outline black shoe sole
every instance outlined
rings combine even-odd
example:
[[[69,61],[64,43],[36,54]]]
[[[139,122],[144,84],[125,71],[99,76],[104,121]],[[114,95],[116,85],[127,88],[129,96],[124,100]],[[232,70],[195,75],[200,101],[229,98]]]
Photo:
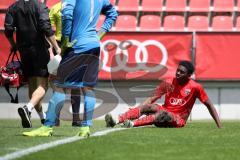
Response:
[[[72,122],[72,127],[81,127],[81,123],[79,122]]]
[[[25,110],[22,108],[18,108],[18,113],[21,118],[22,122],[22,127],[25,128],[31,128],[32,126],[30,119],[27,114]]]
[[[113,128],[116,124],[113,119],[111,115],[107,114],[105,117],[106,127],[110,127]]]

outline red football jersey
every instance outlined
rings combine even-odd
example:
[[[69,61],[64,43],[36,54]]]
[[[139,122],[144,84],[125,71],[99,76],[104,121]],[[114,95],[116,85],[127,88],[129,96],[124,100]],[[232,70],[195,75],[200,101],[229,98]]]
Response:
[[[209,99],[203,87],[198,83],[191,79],[190,79],[188,83],[182,86],[178,84],[177,80],[175,78],[166,81],[162,83],[157,87],[155,91],[155,95],[159,96],[159,98],[163,95],[165,95],[165,101],[163,105],[164,108],[170,112],[177,114],[182,118],[186,121],[191,111],[197,97],[201,102],[205,103],[204,102]]]

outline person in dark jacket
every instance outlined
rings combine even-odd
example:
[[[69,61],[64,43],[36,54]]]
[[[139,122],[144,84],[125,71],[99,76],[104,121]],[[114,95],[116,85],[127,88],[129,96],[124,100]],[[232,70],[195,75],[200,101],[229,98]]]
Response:
[[[61,52],[61,50],[56,42],[53,30],[52,30],[49,18],[48,9],[45,4],[37,0],[18,0],[9,7],[6,14],[4,26],[5,28],[5,34],[7,38],[10,43],[13,50],[19,50],[22,64],[23,74],[28,78],[29,84],[29,96],[30,100],[27,104],[22,107],[18,108],[18,112],[21,118],[23,127],[28,128],[32,127],[30,116],[34,107],[38,113],[42,123],[44,124],[45,114],[42,110],[41,100],[42,100],[47,90],[48,86],[48,74],[47,65],[49,61],[50,56],[49,55],[48,49],[50,46],[49,41],[59,55]],[[13,34],[16,30],[16,40],[15,42]]]

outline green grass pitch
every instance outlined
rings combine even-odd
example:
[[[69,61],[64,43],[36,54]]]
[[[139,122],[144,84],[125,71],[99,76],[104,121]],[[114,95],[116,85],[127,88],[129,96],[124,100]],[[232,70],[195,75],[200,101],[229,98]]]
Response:
[[[69,159],[74,160],[84,159],[89,160],[141,160],[151,159],[172,160],[238,160],[240,155],[240,121],[223,121],[223,129],[217,129],[213,121],[193,121],[188,123],[186,127],[181,129],[167,128],[157,128],[152,126],[141,128],[137,128],[114,132],[100,137],[92,137],[52,148],[28,155],[20,158],[23,160],[54,160],[52,159],[61,160]],[[71,122],[62,122],[60,127],[54,127],[54,137],[42,137],[31,138],[21,136],[21,132],[27,130],[21,128],[18,120],[0,120],[0,156],[4,156],[6,154],[40,144],[73,136],[77,133],[78,129],[71,127]],[[95,121],[92,130],[94,132],[106,129],[103,121]],[[34,121],[33,125],[37,128],[40,125],[38,121]]]

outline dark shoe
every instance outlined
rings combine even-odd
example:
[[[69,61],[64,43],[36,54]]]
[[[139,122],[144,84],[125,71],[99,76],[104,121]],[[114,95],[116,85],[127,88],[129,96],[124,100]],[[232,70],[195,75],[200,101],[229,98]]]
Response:
[[[45,123],[45,119],[41,119],[41,124],[43,125]]]
[[[60,119],[57,119],[55,122],[55,126],[58,127],[60,126]]]
[[[73,121],[72,124],[73,127],[81,127],[81,122],[79,121]]]
[[[25,106],[18,108],[18,113],[21,118],[22,122],[23,129],[24,128],[31,128],[32,126],[31,119],[30,121],[31,112],[29,112],[26,106]]]
[[[113,127],[117,124],[116,123],[112,117],[111,114],[106,114],[105,117],[106,127]]]

